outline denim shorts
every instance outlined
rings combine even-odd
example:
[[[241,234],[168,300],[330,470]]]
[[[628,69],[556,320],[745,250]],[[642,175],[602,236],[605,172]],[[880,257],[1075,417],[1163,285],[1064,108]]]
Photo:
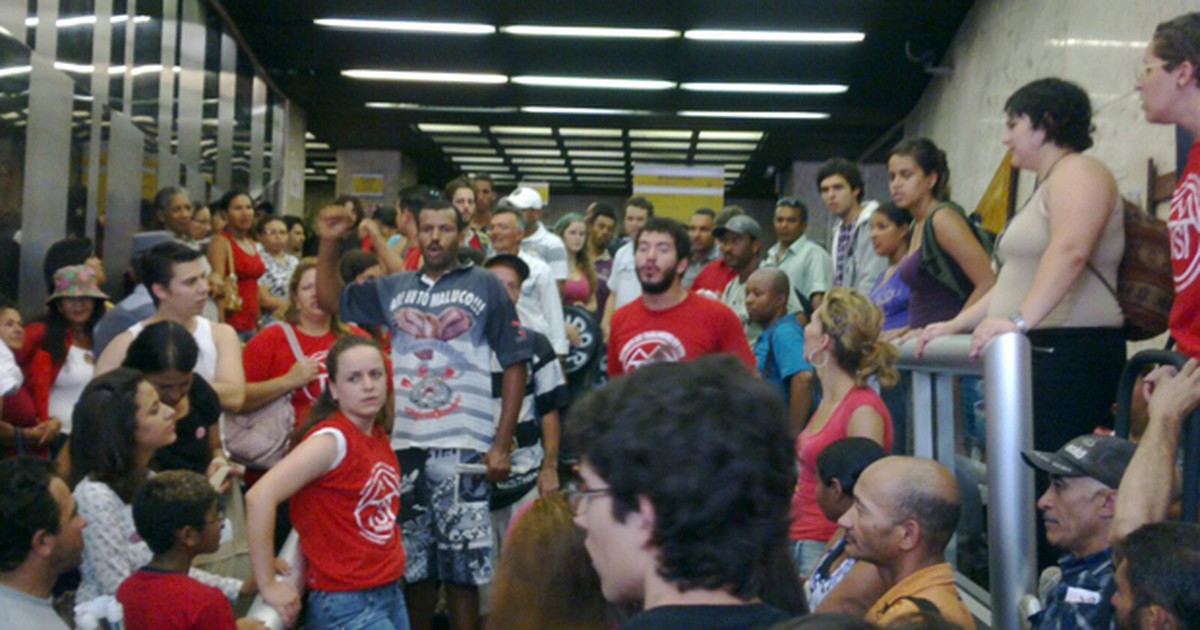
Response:
[[[339,592],[311,591],[308,596],[306,626],[315,630],[409,630],[409,621],[400,579],[394,583],[373,589],[361,591]]]
[[[405,582],[413,583],[432,578],[458,586],[477,586],[491,581],[493,572],[492,553],[492,530],[489,515],[489,484],[482,473],[461,471],[460,465],[477,466],[483,463],[483,453],[471,450],[453,449],[419,449],[411,448],[396,452],[403,472],[401,492],[401,526],[406,557]]]

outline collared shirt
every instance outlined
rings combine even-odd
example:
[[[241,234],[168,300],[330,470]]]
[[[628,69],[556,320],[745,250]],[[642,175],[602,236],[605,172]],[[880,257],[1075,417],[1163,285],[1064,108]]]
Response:
[[[639,298],[642,293],[641,285],[637,275],[635,258],[632,241],[620,248],[613,257],[610,275],[607,284],[615,301],[614,310],[619,309]]]
[[[681,286],[686,290],[690,290],[696,278],[705,266],[721,257],[719,248],[714,244],[708,253],[701,261],[691,260],[689,265],[684,274]]]
[[[1043,609],[1030,618],[1033,630],[1107,630],[1112,627],[1114,614],[1111,598],[1116,589],[1115,572],[1111,548],[1078,560],[1069,554],[1057,561],[1063,577],[1046,595]]]
[[[766,268],[779,268],[787,274],[793,292],[798,291],[807,298],[811,299],[812,294],[827,292],[832,285],[832,258],[821,246],[802,235],[786,249],[780,258],[781,244],[777,243],[768,250],[767,256],[762,266]]]
[[[912,599],[923,600],[936,607],[946,620],[966,630],[975,630],[974,618],[960,599],[955,582],[953,570],[950,564],[943,562],[920,570],[906,577],[890,588],[871,608],[865,616],[866,621],[880,627],[885,627],[909,615],[917,613],[921,610]]]
[[[521,251],[531,253],[539,257],[549,266],[553,280],[558,281],[565,281],[569,274],[566,249],[562,239],[548,230],[542,223],[538,222],[536,230],[521,241],[520,246]]]
[[[558,355],[567,355],[570,350],[564,324],[562,302],[549,265],[533,254],[522,251],[518,255],[529,267],[530,275],[521,285],[521,297],[516,306],[518,315],[522,325],[546,336]]]
[[[726,286],[720,300],[737,314],[743,325],[750,346],[754,347],[763,330],[762,325],[749,319],[746,303],[746,283],[741,280],[739,276],[735,276]],[[794,291],[790,291],[788,296],[787,309],[790,314],[802,311],[802,306]]]

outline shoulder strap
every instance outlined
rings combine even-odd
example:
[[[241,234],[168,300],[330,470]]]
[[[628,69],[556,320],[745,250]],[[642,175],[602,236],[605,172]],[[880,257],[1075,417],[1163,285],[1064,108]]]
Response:
[[[304,359],[306,356],[301,349],[293,327],[290,323],[282,322],[277,322],[271,326],[277,325],[282,327],[290,347],[297,361]]]
[[[1097,269],[1089,262],[1085,263],[1086,268],[1093,273],[1096,277],[1109,292],[1120,307],[1120,299],[1116,290],[1111,286]]]

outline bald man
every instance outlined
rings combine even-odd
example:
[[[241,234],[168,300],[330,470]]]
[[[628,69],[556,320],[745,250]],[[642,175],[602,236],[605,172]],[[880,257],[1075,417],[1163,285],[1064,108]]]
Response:
[[[749,321],[758,324],[763,331],[753,346],[759,373],[781,390],[789,409],[789,429],[793,439],[804,429],[812,413],[815,378],[814,368],[805,359],[804,328],[794,315],[789,314],[790,283],[786,274],[778,269],[759,269],[751,274],[745,284],[745,307]]]
[[[911,457],[892,456],[877,461],[863,472],[854,490],[854,505],[837,522],[846,530],[847,552],[851,557],[876,564],[887,591],[867,612],[866,620],[883,628],[915,613],[935,609],[947,620],[967,630],[975,629],[973,617],[962,602],[956,588],[952,566],[944,560],[945,547],[956,529],[960,513],[959,487],[950,471],[934,461]]]

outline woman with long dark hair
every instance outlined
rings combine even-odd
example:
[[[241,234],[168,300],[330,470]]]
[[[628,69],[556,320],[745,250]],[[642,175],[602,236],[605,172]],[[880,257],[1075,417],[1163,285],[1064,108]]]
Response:
[[[92,380],[83,392],[73,418],[76,430],[70,445],[72,467],[70,479],[79,512],[90,524],[84,531],[84,550],[81,568],[82,580],[76,595],[77,601],[87,601],[103,595],[113,595],[121,583],[135,571],[149,563],[153,555],[146,543],[137,536],[131,505],[135,491],[152,475],[150,464],[156,452],[176,441],[174,410],[162,402],[156,390],[138,370],[119,368]],[[194,569],[188,574],[204,583],[219,588],[232,602],[241,594],[253,594],[254,580],[244,582]]]
[[[213,271],[210,282],[215,294],[223,300],[223,320],[232,326],[242,340],[246,341],[256,333],[260,314],[258,280],[266,271],[262,258],[259,254],[254,239],[255,213],[252,200],[248,194],[239,190],[230,190],[215,205],[217,211],[225,216],[228,222],[224,230],[214,235],[207,252],[208,259]],[[230,285],[231,273],[236,280],[236,284]]]
[[[327,355],[328,383],[305,425],[297,433],[295,449],[262,477],[247,495],[248,527],[251,559],[263,599],[280,613],[288,627],[294,625],[300,613],[300,596],[294,587],[277,580],[273,561],[276,508],[282,501],[290,500],[291,520],[301,539],[301,548],[308,565],[309,590],[306,626],[317,629],[341,627],[352,618],[360,627],[408,629],[408,619],[401,584],[405,569],[405,555],[397,522],[400,506],[400,469],[386,427],[389,374],[381,350],[373,341],[353,336],[339,338]]]
[[[92,331],[105,312],[107,295],[99,289],[97,275],[93,267],[83,264],[67,266],[57,270],[53,277],[54,291],[47,300],[46,311],[39,321],[26,327],[26,349],[38,348],[47,352],[51,360],[51,385],[48,413],[50,418],[60,420],[62,434],[69,435],[72,431],[72,412],[86,384],[90,381],[94,373],[95,358],[92,352]],[[57,453],[62,441],[52,449]]]

